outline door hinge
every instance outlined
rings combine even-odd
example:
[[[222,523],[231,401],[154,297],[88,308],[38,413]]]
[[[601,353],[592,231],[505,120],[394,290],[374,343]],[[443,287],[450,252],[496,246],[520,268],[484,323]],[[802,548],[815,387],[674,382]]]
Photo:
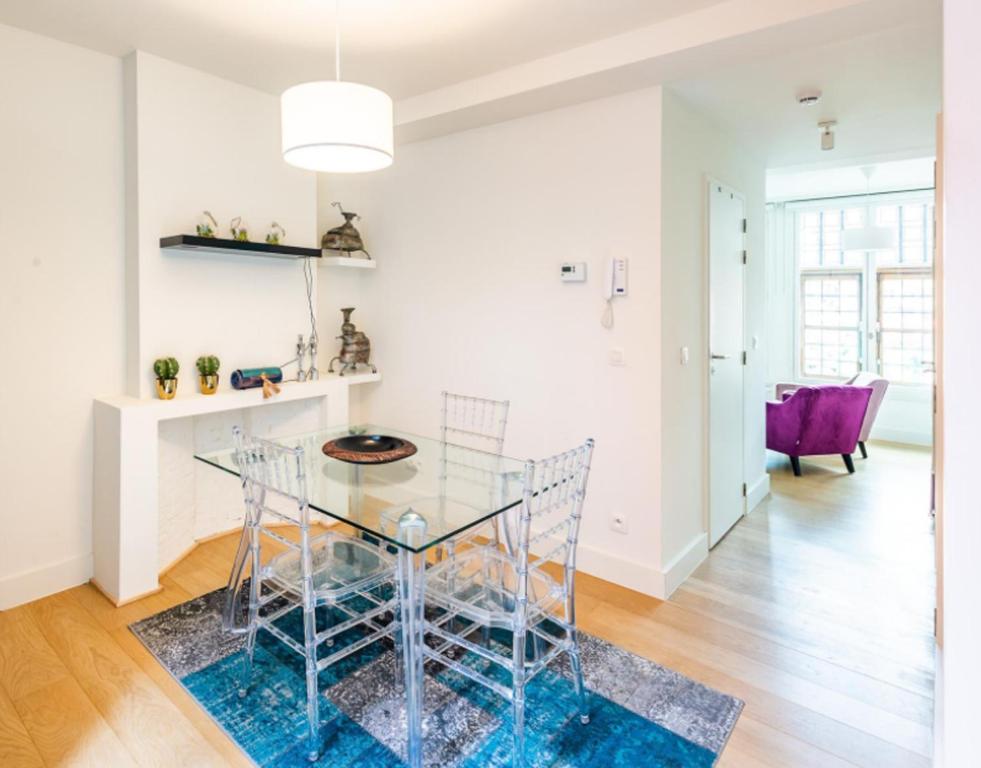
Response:
[[[742,254],[742,264],[745,265],[747,264],[747,251],[743,249]]]
[[[747,352],[743,350],[742,355],[742,363],[744,366],[747,365]]]
[[[743,217],[741,227],[742,225],[742,232],[745,233],[747,232],[747,219]]]
[[[745,497],[747,496],[747,484],[744,482],[742,485],[742,496]]]

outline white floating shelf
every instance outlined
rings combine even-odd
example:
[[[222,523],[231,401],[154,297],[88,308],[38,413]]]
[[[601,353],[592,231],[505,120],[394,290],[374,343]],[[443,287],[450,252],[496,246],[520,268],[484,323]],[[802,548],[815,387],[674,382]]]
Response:
[[[324,256],[320,263],[330,266],[366,269],[376,269],[376,262],[372,259],[360,257]]]

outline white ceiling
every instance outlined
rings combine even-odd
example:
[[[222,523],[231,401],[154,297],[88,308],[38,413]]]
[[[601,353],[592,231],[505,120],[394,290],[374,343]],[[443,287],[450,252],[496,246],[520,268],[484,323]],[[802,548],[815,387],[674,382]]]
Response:
[[[340,0],[344,78],[381,87],[399,100],[716,4],[719,0],[420,0]],[[333,76],[334,0],[1,0],[0,22],[119,56],[137,48],[274,94],[297,82]]]
[[[769,167],[841,165],[864,160],[931,155],[935,144],[935,120],[941,104],[941,21],[939,0],[926,0],[915,5],[915,16],[890,29],[890,18],[884,17],[882,31],[811,48],[803,39],[795,51],[775,57],[753,60],[701,77],[672,85],[694,106],[709,115],[766,155]],[[820,151],[818,120],[837,119],[835,150]],[[795,96],[805,86],[822,89],[824,98],[814,107],[800,107]]]

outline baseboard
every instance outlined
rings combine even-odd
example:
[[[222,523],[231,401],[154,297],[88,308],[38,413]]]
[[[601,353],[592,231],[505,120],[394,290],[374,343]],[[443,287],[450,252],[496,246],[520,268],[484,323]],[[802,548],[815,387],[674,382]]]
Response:
[[[770,493],[770,475],[765,471],[756,481],[749,485],[747,492],[746,511],[747,514],[753,511]]]
[[[664,575],[654,567],[625,558],[621,555],[580,542],[577,547],[576,560],[576,570],[655,598],[666,599]],[[540,546],[539,553],[551,551],[561,543],[559,539],[549,538]]]
[[[923,446],[931,447],[933,443],[932,434],[923,432],[916,430],[907,430],[875,427],[870,439],[873,441],[882,441],[901,444]]]
[[[667,599],[691,574],[708,556],[708,533],[701,533],[691,540],[687,546],[673,559],[665,566],[663,574],[664,590],[663,599]]]
[[[9,576],[0,579],[0,610],[6,610],[88,582],[93,573],[93,555],[89,553],[84,555]]]

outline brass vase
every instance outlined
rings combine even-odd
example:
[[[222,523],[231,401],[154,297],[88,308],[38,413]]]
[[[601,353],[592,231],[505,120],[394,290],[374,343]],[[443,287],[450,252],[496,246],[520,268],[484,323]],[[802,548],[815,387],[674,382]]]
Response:
[[[177,378],[169,379],[164,379],[156,378],[156,389],[159,398],[163,400],[169,400],[174,398],[177,392],[178,380]]]
[[[203,374],[199,375],[200,390],[202,394],[209,395],[213,395],[217,390],[219,382],[219,374],[216,373],[212,374]]]

